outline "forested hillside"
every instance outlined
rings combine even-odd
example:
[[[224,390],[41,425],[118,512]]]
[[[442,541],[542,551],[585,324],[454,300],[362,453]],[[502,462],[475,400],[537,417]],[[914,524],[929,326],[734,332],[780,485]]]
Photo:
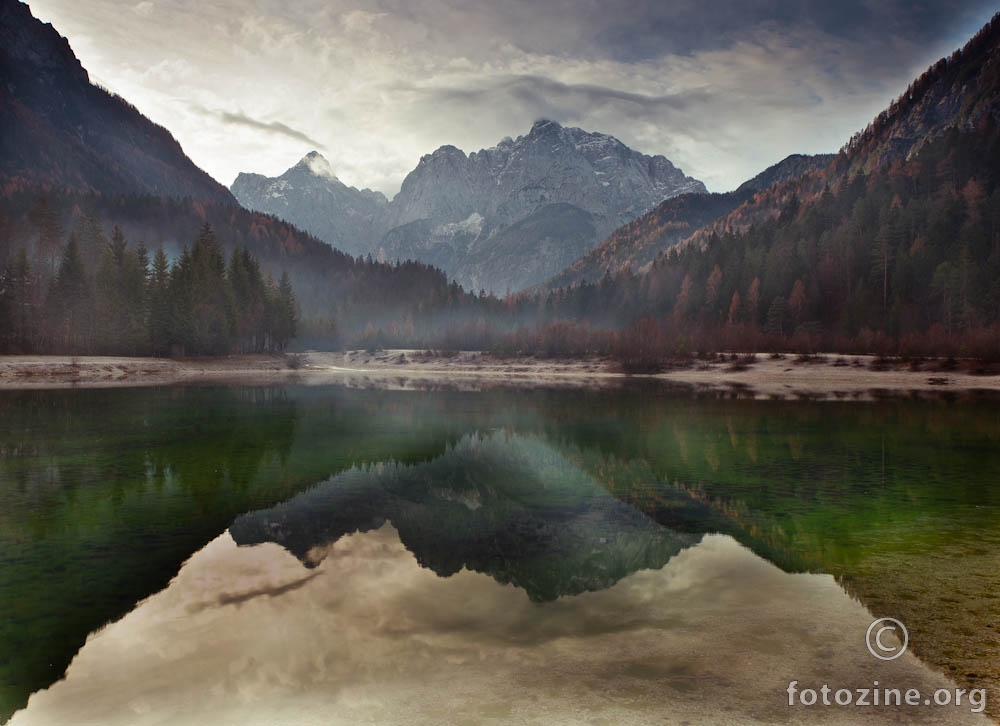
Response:
[[[0,350],[140,355],[197,354],[220,354],[232,352],[271,352],[281,350],[296,333],[297,304],[287,273],[278,282],[263,276],[257,259],[245,250],[234,250],[227,263],[209,224],[171,265],[161,247],[152,254],[142,241],[131,245],[117,225],[108,239],[92,218],[70,234],[47,286],[43,288],[23,247],[0,277]],[[85,256],[83,251],[100,250],[98,256]]]
[[[372,340],[377,330],[423,337],[450,325],[458,326],[483,305],[480,300],[448,282],[443,273],[423,263],[407,262],[385,264],[344,254],[276,218],[235,207],[202,203],[187,199],[87,194],[10,183],[0,196],[0,310],[0,315],[12,316],[16,310],[26,310],[18,300],[29,294],[33,319],[48,331],[44,309],[72,241],[86,273],[88,299],[95,299],[100,282],[97,275],[109,250],[116,226],[132,251],[143,249],[151,264],[160,248],[170,265],[180,262],[209,225],[219,254],[228,262],[235,251],[251,256],[263,279],[279,280],[286,272],[300,306],[299,336],[316,345],[329,346],[358,342],[367,331]],[[163,352],[160,346],[104,345],[97,336],[81,332],[70,345],[67,338],[47,333],[29,336],[11,333],[2,323],[3,350],[11,352],[72,351]],[[215,348],[200,344],[183,346],[188,353],[248,348],[234,339]],[[274,348],[274,341],[269,338],[265,348]]]
[[[834,159],[834,155],[821,155],[809,156],[796,154],[788,157],[740,185],[736,190],[724,193],[692,192],[665,200],[648,213],[617,229],[592,250],[543,285],[538,289],[551,290],[587,282],[595,282],[608,274],[615,275],[627,271],[638,272],[672,247],[688,238],[699,229],[725,216],[760,192],[777,184],[796,179],[823,168]]]
[[[457,321],[476,300],[453,285],[437,270],[420,263],[381,264],[343,254],[282,220],[240,208],[230,193],[189,160],[168,131],[147,119],[126,101],[94,85],[67,42],[54,28],[35,19],[26,5],[15,0],[0,0],[0,263],[0,352],[83,352],[164,353],[174,346],[188,354],[281,348],[288,335],[260,318],[261,312],[242,309],[272,298],[285,271],[301,307],[300,335],[322,345],[336,345],[379,329],[425,334],[447,321]],[[174,332],[165,340],[150,318],[152,265],[160,248],[172,273],[182,277],[192,254],[214,269],[211,278],[223,297],[197,312],[212,319],[207,329],[192,332],[185,321],[173,319]],[[223,295],[220,280],[237,284],[218,271],[217,256],[231,266],[233,253],[247,254],[262,281],[246,301],[235,288]],[[212,229],[215,243],[204,245],[206,224]],[[171,314],[183,318],[189,314],[176,308]],[[211,343],[209,328],[220,336]]]
[[[895,354],[963,354],[1000,359],[1000,58],[1000,19],[998,15],[960,51],[934,65],[864,131],[853,138],[829,166],[772,186],[700,230],[641,275],[626,273],[600,283],[559,290],[546,297],[549,318],[601,326],[634,326],[615,336],[595,336],[591,330],[575,329],[581,345],[639,346],[656,350],[661,356],[678,351],[788,347]]]

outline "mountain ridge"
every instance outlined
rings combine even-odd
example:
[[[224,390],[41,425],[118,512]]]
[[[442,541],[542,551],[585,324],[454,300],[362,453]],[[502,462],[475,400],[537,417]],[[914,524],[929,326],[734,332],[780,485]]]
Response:
[[[920,356],[975,358],[986,374],[1000,356],[1000,12],[961,49],[928,69],[899,99],[857,135],[826,166],[775,183],[698,230],[654,261],[644,275],[620,274],[597,285],[579,285],[545,297],[547,316],[534,330],[512,339],[513,345],[587,346],[601,339],[588,331],[601,324],[616,330],[606,348],[630,370],[658,370],[668,359],[698,351],[792,351],[809,355],[817,351],[899,357],[919,363]],[[564,330],[573,323],[579,326],[571,343]],[[538,298],[525,297],[522,305],[538,307]]]
[[[415,259],[438,266],[468,289],[518,290],[540,282],[563,267],[609,233],[669,197],[706,189],[701,182],[686,175],[662,155],[649,156],[633,150],[612,136],[561,125],[541,118],[523,135],[468,154],[452,145],[444,145],[423,156],[404,180],[398,194],[384,205],[352,187],[331,187],[329,181],[313,171],[312,178],[290,176],[302,161],[275,179],[241,173],[231,190],[245,206],[291,219],[323,239],[354,254],[369,253],[380,259]],[[554,220],[568,218],[565,205],[573,205],[574,234],[587,233],[584,239],[560,235]],[[350,211],[363,207],[370,222],[364,230],[349,224]],[[535,221],[520,230],[542,236],[514,239],[508,230],[530,218]],[[502,253],[505,246],[517,247],[516,265]]]
[[[1000,13],[998,13],[961,48],[934,64],[909,85],[905,91],[862,130],[854,134],[824,173],[812,172],[792,182],[780,183],[762,191],[751,200],[699,230],[682,243],[705,247],[712,237],[735,232],[747,232],[753,225],[777,219],[789,203],[808,206],[821,198],[825,192],[842,188],[860,175],[873,173],[883,169],[900,169],[928,145],[941,138],[950,131],[975,131],[988,122],[1000,123]]]
[[[591,250],[537,289],[548,290],[597,281],[607,274],[615,275],[626,271],[639,272],[673,246],[680,243],[701,227],[722,217],[751,199],[756,194],[776,184],[784,182],[826,166],[837,157],[833,154],[808,155],[792,154],[746,181],[733,191],[722,193],[686,193],[663,201],[648,213],[617,229]]]
[[[256,199],[256,203],[244,205],[289,220],[333,246],[349,254],[356,256],[369,252],[369,247],[358,242],[378,233],[378,216],[388,201],[381,193],[366,189],[360,190],[346,185],[338,179],[328,161],[318,151],[312,151],[278,177],[271,178],[258,174],[240,172],[231,186],[232,193],[239,201]],[[322,211],[327,204],[336,204],[340,217],[335,221]]]

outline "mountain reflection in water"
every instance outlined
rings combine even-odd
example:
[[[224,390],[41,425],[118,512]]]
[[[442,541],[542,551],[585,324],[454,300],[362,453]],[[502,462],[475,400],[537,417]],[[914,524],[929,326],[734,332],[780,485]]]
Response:
[[[264,389],[227,387],[6,392],[0,399],[0,722],[16,711],[15,723],[152,723],[278,723],[401,721],[392,707],[426,703],[414,721],[689,721],[693,723],[859,719],[836,709],[788,714],[783,693],[788,682],[854,670],[861,686],[874,671],[862,639],[872,614],[898,616],[911,631],[907,658],[877,675],[891,677],[914,655],[963,688],[993,688],[1000,678],[996,621],[1000,543],[1000,421],[994,401],[892,400],[866,402],[752,401],[633,385],[610,391],[391,391],[293,386]],[[328,633],[351,608],[368,608],[382,619],[362,640],[384,648],[378,658]],[[868,716],[897,722],[958,717],[952,709],[871,712]],[[354,578],[358,569],[382,568],[384,577]],[[334,615],[300,615],[310,601]],[[419,641],[433,666],[410,658]],[[424,584],[404,595],[407,577]],[[439,632],[455,634],[444,648]],[[333,662],[355,675],[335,674]],[[449,716],[435,718],[433,702]]]
[[[675,533],[608,494],[607,490],[553,449],[534,439],[497,432],[486,435],[466,435],[444,455],[421,465],[383,464],[347,471],[279,506],[238,518],[229,530],[239,545],[274,541],[310,565],[344,534],[378,528],[388,520],[421,565],[445,577],[463,568],[491,575],[500,583],[511,583],[525,590],[532,600],[544,601],[610,586],[638,569],[658,569],[682,549],[697,541],[701,535]]]
[[[782,698],[784,685],[794,678],[805,684],[836,683],[848,688],[870,686],[873,680],[930,690],[951,685],[910,655],[878,667],[861,645],[871,615],[828,576],[786,574],[724,535],[712,535],[674,557],[663,569],[639,571],[606,589],[539,605],[518,588],[465,569],[444,579],[418,564],[388,523],[377,530],[340,537],[312,572],[274,543],[239,548],[226,533],[195,554],[167,589],[147,600],[122,620],[93,635],[70,666],[66,679],[35,695],[11,724],[175,724],[652,723],[731,723],[800,720],[813,713],[792,712]],[[825,711],[824,722],[849,724],[898,720],[896,709]],[[907,723],[977,723],[965,709],[908,709]]]
[[[783,696],[787,682],[848,688],[870,687],[873,681],[929,691],[953,686],[910,654],[888,664],[873,660],[862,645],[871,614],[828,575],[787,574],[727,536],[675,533],[615,499],[573,463],[536,439],[496,432],[466,436],[430,462],[408,465],[390,463],[351,469],[282,504],[237,518],[230,529],[193,556],[167,588],[143,602],[126,617],[93,634],[69,667],[66,679],[32,696],[28,708],[14,715],[13,725],[62,723],[113,724],[600,723],[730,723],[811,719],[816,711],[790,710]],[[976,723],[982,717],[954,708],[904,711],[908,723]],[[897,709],[827,711],[821,714],[825,723],[885,722],[905,715]]]

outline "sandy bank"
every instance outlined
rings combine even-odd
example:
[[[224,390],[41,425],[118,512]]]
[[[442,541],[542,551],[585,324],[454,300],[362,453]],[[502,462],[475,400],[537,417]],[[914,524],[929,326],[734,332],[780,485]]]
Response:
[[[818,356],[807,360],[794,356],[773,357],[761,355],[751,362],[700,362],[651,376],[626,376],[608,359],[551,360],[527,357],[503,359],[475,352],[440,354],[410,350],[391,350],[374,352],[354,351],[343,353],[310,352],[289,356],[239,356],[175,360],[154,358],[83,356],[0,356],[0,389],[166,385],[215,382],[263,385],[276,383],[337,384],[391,388],[453,387],[478,388],[491,385],[609,387],[622,384],[630,378],[653,379],[698,389],[727,391],[762,398],[862,398],[915,391],[926,394],[984,392],[1000,392],[1000,375],[978,375],[965,369],[943,370],[939,362],[886,366],[869,357]]]

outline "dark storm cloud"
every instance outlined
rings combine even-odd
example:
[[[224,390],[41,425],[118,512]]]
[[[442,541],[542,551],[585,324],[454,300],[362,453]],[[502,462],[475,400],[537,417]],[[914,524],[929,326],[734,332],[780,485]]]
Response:
[[[351,6],[385,14],[397,21],[403,35],[446,44],[472,56],[508,43],[528,52],[636,62],[674,54],[689,55],[699,52],[723,49],[766,25],[788,34],[807,27],[837,37],[870,40],[872,54],[890,48],[893,36],[920,42],[968,30],[969,17],[981,18],[992,6],[984,0],[681,0],[520,0],[460,2],[456,0],[428,0],[418,3],[407,0],[376,0]]]
[[[725,48],[764,25],[790,34],[807,27],[841,38],[870,39],[873,54],[892,45],[889,38],[897,36],[920,42],[956,32],[972,15],[981,16],[991,5],[983,0],[837,0],[614,0],[514,0],[500,3],[464,4],[461,13],[448,1],[422,3],[424,22],[432,22],[451,33],[467,31],[479,14],[498,39],[532,52],[573,54],[589,57],[606,57],[628,62],[653,59],[672,54],[686,55]]]

